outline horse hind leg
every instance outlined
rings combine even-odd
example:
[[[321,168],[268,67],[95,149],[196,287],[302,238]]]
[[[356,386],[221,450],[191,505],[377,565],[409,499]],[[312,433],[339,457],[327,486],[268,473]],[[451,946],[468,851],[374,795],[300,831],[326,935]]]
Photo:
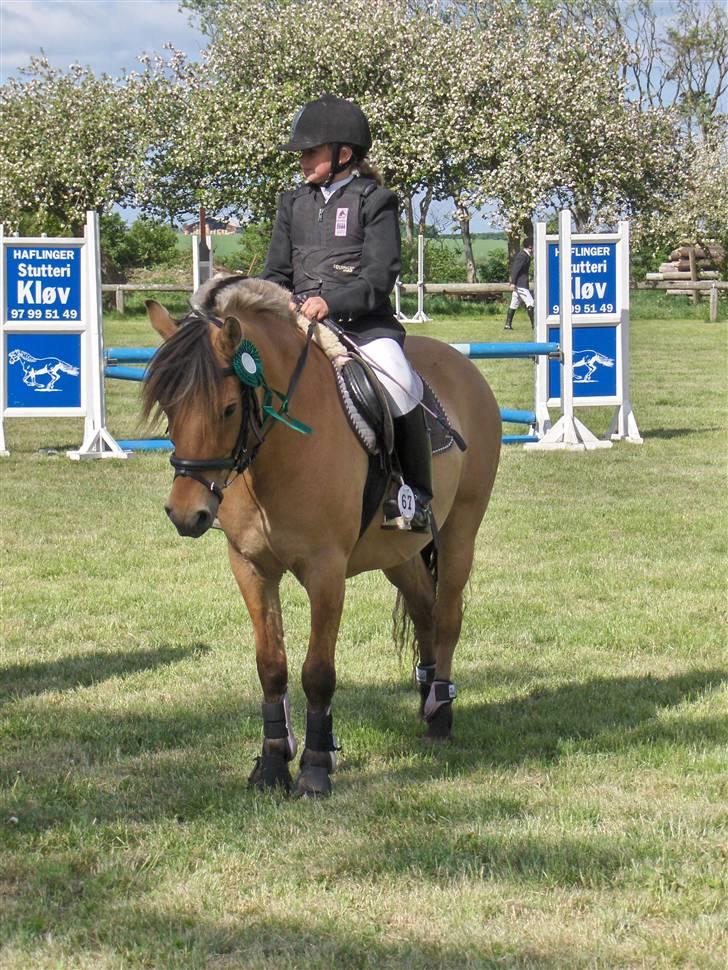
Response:
[[[415,676],[420,695],[420,717],[424,716],[424,707],[436,669],[435,632],[433,614],[436,593],[434,576],[422,555],[418,554],[413,559],[384,571],[385,575],[398,591],[398,597],[394,612],[395,624],[395,643],[401,650],[406,646],[407,634],[407,620],[412,622],[416,655]]]
[[[452,678],[453,655],[460,636],[463,614],[463,593],[471,572],[475,548],[475,539],[482,514],[476,509],[454,508],[440,533],[439,542],[437,594],[433,610],[434,632],[435,672],[428,686],[422,713],[427,724],[426,739],[434,742],[451,740],[453,717],[452,708],[456,693]]]

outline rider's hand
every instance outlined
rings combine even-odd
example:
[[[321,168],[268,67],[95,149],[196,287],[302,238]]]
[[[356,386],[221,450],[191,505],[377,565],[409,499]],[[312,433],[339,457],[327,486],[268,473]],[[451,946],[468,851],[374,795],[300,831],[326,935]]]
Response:
[[[329,315],[329,308],[327,302],[322,298],[317,296],[307,298],[305,302],[301,305],[300,311],[307,319],[320,321]]]

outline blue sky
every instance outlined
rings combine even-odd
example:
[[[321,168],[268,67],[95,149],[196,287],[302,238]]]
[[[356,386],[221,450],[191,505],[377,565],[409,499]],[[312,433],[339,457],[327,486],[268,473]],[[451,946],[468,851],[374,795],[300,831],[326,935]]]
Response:
[[[0,5],[0,70],[3,80],[18,68],[27,64],[31,56],[43,51],[52,65],[64,69],[74,62],[89,66],[97,73],[105,72],[115,76],[138,67],[137,56],[142,52],[162,51],[166,41],[195,58],[204,44],[203,35],[189,24],[188,14],[179,12],[177,0],[1,0]]]

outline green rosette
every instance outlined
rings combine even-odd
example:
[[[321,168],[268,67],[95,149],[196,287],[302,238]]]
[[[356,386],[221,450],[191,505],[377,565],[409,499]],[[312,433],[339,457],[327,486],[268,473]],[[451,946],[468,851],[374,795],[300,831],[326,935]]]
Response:
[[[264,383],[262,363],[259,352],[253,343],[245,339],[238,346],[232,360],[232,366],[236,374],[242,383],[253,388],[259,387]]]

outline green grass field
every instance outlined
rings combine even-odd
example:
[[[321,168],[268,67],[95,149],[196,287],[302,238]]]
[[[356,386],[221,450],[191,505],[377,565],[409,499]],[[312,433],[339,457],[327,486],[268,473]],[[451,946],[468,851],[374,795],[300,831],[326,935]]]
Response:
[[[435,750],[422,746],[410,670],[391,644],[392,589],[379,573],[352,579],[339,641],[335,725],[343,747],[332,800],[302,803],[249,793],[245,782],[260,745],[259,692],[247,614],[233,583],[220,532],[194,541],[179,539],[161,508],[172,479],[166,455],[146,455],[124,462],[72,463],[62,453],[80,443],[80,421],[9,420],[6,428],[11,457],[2,461],[3,637],[0,703],[0,966],[4,970],[170,970],[276,970],[496,968],[724,968],[728,960],[728,655],[726,635],[726,325],[695,317],[633,320],[633,406],[646,443],[587,454],[504,452],[490,509],[482,526],[454,674],[458,687],[455,744]],[[307,637],[307,602],[292,578],[282,587],[295,724],[301,736],[304,700],[298,679]],[[452,341],[502,339],[501,313],[442,318],[413,329]],[[482,364],[503,406],[529,407],[533,374],[527,361]],[[137,434],[137,385],[108,381],[109,430],[119,437]],[[107,344],[150,344],[151,332],[141,318],[108,319]],[[593,431],[605,433],[610,414],[597,409],[580,414]],[[514,340],[528,336],[525,314],[517,314]]]

